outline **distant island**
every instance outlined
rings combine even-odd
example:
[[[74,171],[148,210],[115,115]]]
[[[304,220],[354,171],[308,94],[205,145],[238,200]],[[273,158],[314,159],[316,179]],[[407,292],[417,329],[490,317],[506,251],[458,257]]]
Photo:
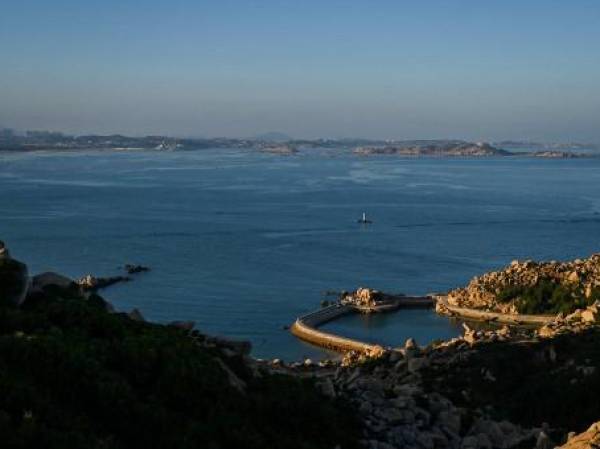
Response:
[[[136,137],[117,134],[107,135],[84,135],[76,136],[50,131],[26,131],[20,134],[11,129],[0,129],[0,151],[63,151],[86,150],[132,150],[187,151],[209,149],[244,149],[277,155],[293,155],[299,153],[301,149],[333,149],[349,151],[358,156],[394,155],[412,157],[496,157],[513,156],[561,159],[568,158],[596,157],[600,154],[584,153],[576,150],[594,150],[600,147],[592,144],[545,144],[509,141],[494,143],[444,139],[430,140],[388,140],[366,139],[293,139],[283,133],[268,133],[252,138],[180,138],[156,135]]]
[[[460,141],[425,141],[423,142],[410,142],[381,146],[367,146],[359,147],[354,150],[354,154],[362,156],[383,155],[391,155],[421,157],[421,156],[438,157],[484,157],[525,156],[530,157],[559,159],[562,158],[574,158],[591,157],[594,155],[562,151],[553,151],[549,150],[528,152],[515,152],[496,147],[486,142],[479,142],[475,143]]]
[[[380,147],[376,146],[364,147],[355,148],[354,153],[360,155],[392,155],[415,156],[468,156],[472,157],[493,156],[507,156],[513,154],[508,151],[494,147],[487,143],[474,143],[459,141],[436,141],[432,142],[397,144]]]
[[[555,151],[570,150],[582,150],[586,149],[595,150],[600,150],[600,144],[575,142],[544,142],[526,141],[504,140],[497,142],[492,142],[492,145],[504,148],[528,148],[532,150],[551,150]]]

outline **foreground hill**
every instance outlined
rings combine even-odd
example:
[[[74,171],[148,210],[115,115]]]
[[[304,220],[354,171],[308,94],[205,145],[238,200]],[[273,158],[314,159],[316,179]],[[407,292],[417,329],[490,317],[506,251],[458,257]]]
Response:
[[[78,286],[45,285],[32,294],[18,307],[13,300],[22,282],[11,270],[0,269],[0,286],[6,287],[0,299],[0,443],[1,448],[170,448],[335,448],[353,448],[358,444],[360,428],[344,404],[322,396],[309,379],[268,373],[251,362],[246,345],[210,338],[181,326],[166,326],[138,321],[140,314],[111,313],[108,304],[96,294],[83,295]]]
[[[571,432],[582,432],[600,417],[600,322],[563,326],[563,332],[542,334],[541,330],[515,327],[473,329],[465,325],[465,335],[423,347],[410,338],[403,347],[383,351],[374,358],[349,351],[341,361],[320,364],[308,363],[260,362],[249,357],[249,345],[205,336],[183,322],[161,325],[144,322],[139,313],[115,313],[105,300],[64,277],[48,272],[29,281],[20,263],[15,265],[4,247],[0,272],[0,366],[0,448],[258,448],[479,449],[548,449],[564,442],[577,449],[597,440],[596,427],[566,443]],[[596,258],[557,265],[572,270],[558,278],[574,281],[574,273],[592,283]],[[558,267],[553,265],[540,271],[554,273]],[[24,285],[28,288],[24,301],[20,293]]]

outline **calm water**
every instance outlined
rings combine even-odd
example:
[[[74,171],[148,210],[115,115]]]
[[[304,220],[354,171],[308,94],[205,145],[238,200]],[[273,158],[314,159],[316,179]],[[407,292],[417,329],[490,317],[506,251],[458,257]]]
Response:
[[[138,307],[148,319],[164,322],[176,319],[192,319],[202,331],[253,340],[255,356],[293,358],[318,355],[320,351],[297,341],[281,328],[303,313],[318,306],[324,291],[368,286],[394,292],[421,293],[446,290],[465,283],[476,274],[505,265],[515,258],[565,259],[586,256],[600,249],[600,160],[408,159],[393,157],[359,158],[334,152],[304,152],[292,158],[233,150],[186,152],[111,152],[0,154],[0,239],[6,240],[14,255],[28,262],[33,272],[55,270],[77,278],[85,274],[112,275],[125,263],[149,264],[154,271],[137,276],[135,281],[110,288],[102,293],[121,311]],[[457,334],[456,325],[427,311],[409,311],[381,317],[350,317],[327,326],[345,333],[394,345],[413,335],[421,342]],[[366,228],[355,222],[364,210],[375,222]]]

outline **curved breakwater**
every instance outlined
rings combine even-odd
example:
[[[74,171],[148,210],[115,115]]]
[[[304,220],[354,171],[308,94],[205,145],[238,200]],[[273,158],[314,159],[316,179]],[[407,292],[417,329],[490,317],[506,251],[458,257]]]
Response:
[[[329,349],[342,352],[351,350],[370,353],[380,351],[383,349],[381,345],[357,340],[322,331],[318,329],[320,325],[351,313],[359,313],[360,309],[351,305],[335,304],[320,309],[297,318],[290,329],[291,333],[303,340],[316,345]],[[435,303],[434,299],[429,297],[407,297],[397,301],[392,308],[387,307],[383,310],[395,310],[402,307],[420,307],[427,308],[432,307]]]
[[[318,327],[326,323],[348,314],[378,311],[385,312],[392,311],[402,308],[427,308],[435,306],[438,313],[461,318],[468,320],[494,322],[512,325],[543,325],[552,321],[556,317],[545,315],[506,314],[449,305],[444,295],[429,297],[404,297],[393,302],[387,301],[378,309],[366,309],[352,305],[336,304],[325,307],[297,318],[290,329],[291,333],[297,337],[312,344],[332,350],[342,352],[351,350],[356,351],[370,353],[382,350],[382,345],[350,338],[319,330]]]

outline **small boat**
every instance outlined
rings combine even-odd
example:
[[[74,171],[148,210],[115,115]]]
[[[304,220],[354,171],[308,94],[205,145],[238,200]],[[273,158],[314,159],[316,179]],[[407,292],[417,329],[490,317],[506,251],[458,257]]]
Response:
[[[372,221],[367,219],[365,211],[364,213],[363,211],[362,218],[356,221],[359,223],[364,224],[371,224],[372,222]]]

